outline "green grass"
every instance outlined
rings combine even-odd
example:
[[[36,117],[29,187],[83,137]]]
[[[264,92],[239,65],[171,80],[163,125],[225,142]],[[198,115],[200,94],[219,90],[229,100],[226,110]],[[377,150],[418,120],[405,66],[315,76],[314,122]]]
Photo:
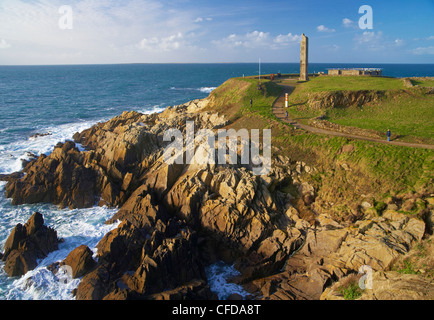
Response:
[[[361,140],[355,140],[351,141],[342,137],[335,137],[311,134],[301,134],[297,135],[288,135],[280,137],[281,144],[295,146],[299,148],[314,151],[325,156],[333,162],[347,162],[363,171],[367,175],[365,179],[372,179],[372,184],[377,183],[382,185],[390,190],[414,190],[430,184],[430,179],[433,179],[434,165],[434,152],[430,150],[380,144]],[[354,147],[352,151],[344,153],[340,151],[345,144],[350,144]]]
[[[419,274],[419,272],[415,270],[415,269],[412,263],[408,260],[404,260],[403,265],[402,267],[397,269],[396,271],[399,273],[404,274]]]
[[[365,105],[364,107],[332,108],[325,111],[326,120],[342,125],[374,130],[384,134],[389,128],[396,137],[404,138],[409,136],[425,138],[434,142],[434,110],[434,96],[416,92],[412,94],[402,93],[379,102],[380,103]]]
[[[230,120],[234,121],[240,117],[255,114],[268,119],[278,120],[277,119],[272,112],[272,106],[275,100],[281,95],[283,88],[275,83],[268,80],[261,80],[261,85],[262,89],[258,91],[258,80],[247,78],[233,78],[215,90],[212,94],[225,109],[229,109],[236,110],[236,112],[229,115]],[[226,110],[213,108],[216,110],[225,113]],[[253,102],[252,108],[250,105],[250,98]]]
[[[413,85],[417,85],[423,87],[434,87],[434,79],[424,79],[418,78],[416,79],[411,79],[411,81]]]
[[[304,83],[298,87],[294,93],[295,95],[299,94],[302,95],[309,92],[311,93],[329,91],[339,91],[346,90],[350,91],[373,90],[378,90],[382,91],[404,89],[404,85],[401,79],[394,78],[372,77],[350,76],[341,77],[337,76],[322,76],[313,78],[309,81]]]
[[[283,88],[273,82],[266,80],[261,80],[261,88],[263,89],[258,89],[259,81],[254,79],[239,79],[239,81],[244,81],[250,83],[246,90],[240,102],[242,106],[241,109],[242,114],[248,114],[255,113],[266,118],[273,119],[277,119],[272,112],[272,106],[275,100],[282,94]],[[251,107],[250,103],[250,99],[252,99],[253,103]]]
[[[358,285],[359,284],[354,283],[352,283],[347,286],[347,287],[340,288],[339,291],[343,296],[345,300],[354,300],[360,298],[362,294],[362,291]]]
[[[217,99],[222,111],[236,110],[235,119],[236,125],[245,128],[259,128],[272,127],[273,136],[272,141],[273,145],[280,146],[285,154],[291,154],[292,159],[298,157],[300,161],[310,160],[315,162],[319,154],[333,162],[345,162],[361,171],[364,175],[365,183],[375,185],[381,192],[408,190],[414,190],[429,185],[434,169],[434,152],[429,150],[381,144],[359,140],[350,141],[346,138],[312,134],[310,133],[294,132],[286,123],[282,124],[272,113],[272,103],[282,94],[282,87],[272,82],[264,80],[261,83],[265,91],[257,90],[258,80],[245,78],[235,78],[228,81],[213,92]],[[396,84],[395,79],[383,78],[356,77],[365,85],[371,81],[376,84],[391,81]],[[341,148],[351,143],[354,147],[352,152],[341,153]],[[318,185],[329,181],[327,177],[318,174]],[[379,203],[378,211],[380,215],[383,208]],[[400,109],[405,113],[404,102]],[[310,85],[309,81],[298,86]],[[408,119],[402,114],[403,123]],[[253,99],[253,107],[250,107],[250,99]],[[380,114],[382,110],[376,110],[376,115]],[[390,130],[394,131],[396,127],[390,126]],[[311,81],[321,80],[321,76]],[[428,120],[424,119],[429,127]],[[421,115],[416,118],[423,118]],[[425,110],[427,114],[430,110]]]
[[[434,95],[426,93],[427,89],[417,88],[404,89],[402,79],[369,77],[319,77],[305,83],[299,84],[290,98],[292,105],[288,111],[290,116],[302,122],[306,122],[310,119],[321,116],[327,121],[344,126],[376,131],[380,136],[384,136],[388,128],[392,131],[392,140],[398,139],[403,141],[416,142],[434,143],[434,107]],[[367,90],[384,91],[386,95],[378,101],[369,103],[361,107],[357,106],[334,108],[328,108],[324,110],[311,109],[307,103],[310,93],[341,91],[347,91],[360,90]],[[411,80],[421,86],[434,86],[434,79]]]

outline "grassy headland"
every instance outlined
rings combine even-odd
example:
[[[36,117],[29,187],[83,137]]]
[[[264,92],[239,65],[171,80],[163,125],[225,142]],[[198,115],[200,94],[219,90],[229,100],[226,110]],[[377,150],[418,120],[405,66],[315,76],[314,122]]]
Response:
[[[235,78],[229,80],[211,94],[212,102],[209,108],[227,115],[231,119],[230,128],[263,129],[268,128],[272,130],[273,155],[282,155],[289,156],[293,162],[301,161],[317,169],[306,177],[323,200],[333,204],[331,211],[345,219],[345,215],[351,215],[357,205],[366,198],[378,203],[391,195],[407,193],[420,193],[433,192],[434,152],[430,150],[380,144],[373,142],[315,134],[295,129],[288,124],[277,119],[272,112],[272,104],[281,94],[283,88],[270,81],[265,80],[261,82],[264,91],[258,89],[258,80],[241,78]],[[378,91],[377,84],[382,89],[401,90],[401,80],[384,78],[361,78],[359,84],[355,79],[351,79],[351,87],[360,90],[374,89]],[[413,126],[417,126],[425,122],[425,128],[431,126],[424,117],[416,115],[405,117],[404,103],[400,109],[403,114],[399,119],[404,119],[405,123],[396,120],[395,128],[400,128],[421,120]],[[309,88],[320,90],[327,88],[326,79],[321,77],[308,82],[299,84],[294,93],[308,92]],[[346,88],[344,78],[334,78],[329,86],[333,88]],[[426,115],[427,110],[424,102],[419,104],[415,102],[410,113],[420,114],[415,110],[420,107]],[[424,98],[417,95],[408,95],[409,102]],[[382,113],[381,107],[371,106],[378,109],[375,116]],[[351,120],[351,109],[347,109],[347,118]],[[370,122],[369,116],[364,116],[363,121]],[[389,127],[393,130],[392,122],[388,122]],[[250,99],[254,101],[250,108]],[[289,99],[294,102],[292,94]]]
[[[432,120],[434,116],[434,95],[430,93],[430,87],[434,85],[434,78],[412,78],[411,83],[417,87],[405,88],[403,79],[368,77],[323,77],[314,78],[309,82],[298,84],[291,98],[289,112],[292,118],[296,118],[303,122],[307,122],[311,119],[319,117],[323,120],[343,126],[372,130],[383,137],[388,128],[392,131],[394,140],[434,143],[434,124]],[[322,108],[316,108],[312,106],[312,95],[317,95],[317,100],[321,100],[321,94],[341,93],[345,94],[351,91],[362,91],[362,95],[370,91],[378,94],[379,98],[362,105],[341,106]]]

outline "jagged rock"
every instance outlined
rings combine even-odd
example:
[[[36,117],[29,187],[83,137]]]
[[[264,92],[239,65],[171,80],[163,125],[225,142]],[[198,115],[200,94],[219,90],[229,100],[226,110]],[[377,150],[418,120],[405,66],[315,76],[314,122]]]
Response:
[[[401,209],[405,211],[412,211],[415,206],[416,202],[416,199],[409,199],[407,200],[402,204]]]
[[[44,225],[43,217],[40,213],[36,212],[31,217],[24,226],[19,224],[14,228],[6,241],[4,248],[5,250],[4,255],[2,259],[5,263],[4,270],[10,276],[20,276],[37,267],[37,260],[46,257],[50,252],[58,249],[59,240],[57,237],[57,232],[53,229]]]
[[[373,285],[373,290],[366,290],[366,292],[361,298],[362,300],[366,299],[385,300],[432,300],[434,293],[434,284],[432,279],[419,275],[397,273],[397,272],[390,271],[388,272],[375,272],[372,279]]]
[[[122,221],[126,220],[133,224],[136,228],[140,229],[144,228],[145,230],[150,231],[154,227],[158,220],[165,222],[169,219],[163,207],[154,203],[151,195],[146,192],[148,186],[142,185],[141,187],[137,188],[131,196],[114,216],[105,223],[111,224],[118,220]]]
[[[358,106],[362,106],[367,103],[378,100],[385,95],[385,91],[372,91],[364,90],[362,91],[339,91],[331,92],[313,93],[309,94],[309,98],[308,103],[311,108],[318,110],[323,110],[329,108],[343,107]]]
[[[360,293],[362,293],[358,300],[431,300],[434,295],[434,285],[432,279],[429,278],[422,275],[410,274],[404,274],[392,271],[380,271],[372,273],[372,288],[367,288]],[[337,281],[332,287],[325,290],[321,296],[321,300],[345,300],[342,294],[338,288],[346,286]]]
[[[271,172],[262,176],[254,176],[249,165],[232,165],[166,164],[163,158],[163,149],[169,142],[163,140],[164,132],[171,128],[186,132],[186,121],[194,121],[196,129],[216,129],[227,124],[226,117],[204,111],[207,100],[199,100],[182,105],[168,108],[160,114],[146,115],[135,112],[128,112],[75,135],[74,139],[85,147],[87,151],[79,152],[71,141],[58,145],[52,154],[30,161],[23,172],[8,176],[7,191],[14,203],[52,202],[64,207],[76,207],[98,205],[119,206],[119,210],[107,223],[122,221],[118,228],[106,234],[97,246],[98,264],[93,260],[91,250],[83,245],[72,251],[62,263],[71,266],[75,277],[83,277],[76,291],[77,299],[127,300],[132,299],[207,299],[215,297],[208,289],[203,264],[222,259],[234,265],[242,274],[238,279],[241,283],[250,282],[267,299],[319,299],[323,291],[333,282],[357,270],[362,265],[367,264],[377,271],[390,267],[394,260],[423,237],[426,224],[414,216],[404,215],[390,209],[414,211],[425,204],[432,210],[432,201],[428,199],[422,203],[419,199],[427,196],[414,194],[387,200],[387,208],[379,218],[375,213],[370,220],[367,213],[375,209],[372,195],[366,196],[362,207],[365,217],[336,221],[327,208],[335,205],[331,199],[321,199],[321,189],[308,177],[314,172],[321,172],[322,168],[280,156],[274,161]],[[14,229],[5,247],[5,257],[9,257],[11,269],[30,269],[35,260],[19,250],[34,245],[21,245],[29,233],[41,228],[41,220],[36,216],[29,224]],[[359,104],[368,101],[355,97],[326,97],[321,107],[344,103]],[[342,163],[335,168],[348,174],[348,180],[358,168]],[[352,152],[355,146],[347,145],[339,152]],[[299,196],[289,195],[283,188],[298,192]],[[49,247],[41,245],[41,252],[47,252]],[[417,214],[425,219],[427,215]]]
[[[6,186],[6,196],[12,199],[12,204],[17,205],[27,203],[34,203],[49,202],[57,204],[61,207],[68,207],[72,208],[83,207],[90,207],[95,204],[96,184],[95,180],[96,176],[94,171],[84,166],[84,157],[78,150],[73,142],[68,141],[63,144],[59,143],[54,150],[49,156],[42,155],[35,161],[30,162],[23,170],[26,174],[26,176],[10,179]]]
[[[72,278],[79,278],[85,275],[91,271],[95,266],[96,262],[93,258],[93,253],[86,245],[81,245],[69,253],[67,257],[63,261],[61,265],[66,265],[71,267],[72,271]]]
[[[202,280],[195,280],[177,288],[146,296],[146,299],[153,300],[218,300],[217,295],[211,291],[206,281]]]
[[[205,273],[204,268],[200,260],[197,248],[197,235],[188,228],[181,230],[178,235],[172,238],[161,239],[151,238],[146,246],[145,245],[140,265],[133,275],[125,274],[122,280],[131,290],[143,295],[147,295],[178,287],[193,280],[205,279]]]
[[[109,286],[110,275],[108,270],[106,266],[101,265],[83,277],[78,286],[75,294],[77,300],[100,300],[104,298],[108,294]]]
[[[142,230],[136,227],[128,221],[123,221],[117,228],[111,231],[104,236],[97,245],[97,255],[99,263],[103,263],[110,266],[111,270],[120,271],[124,271],[134,269],[136,268],[140,258],[141,250],[146,239],[146,236]]]

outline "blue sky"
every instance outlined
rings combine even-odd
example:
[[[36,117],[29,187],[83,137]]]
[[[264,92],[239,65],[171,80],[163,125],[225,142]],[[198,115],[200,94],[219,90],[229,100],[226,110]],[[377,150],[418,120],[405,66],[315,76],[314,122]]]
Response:
[[[10,64],[145,63],[174,62],[255,62],[260,58],[264,62],[299,62],[299,49],[301,34],[305,33],[310,39],[309,58],[311,62],[410,63],[434,63],[434,0],[401,1],[314,0],[234,0],[208,1],[172,0],[166,1],[147,0],[0,0],[0,65]],[[367,4],[373,9],[373,29],[359,29],[359,7]],[[58,11],[63,5],[67,5],[70,11]],[[71,22],[66,29],[59,24],[60,19],[64,24]]]

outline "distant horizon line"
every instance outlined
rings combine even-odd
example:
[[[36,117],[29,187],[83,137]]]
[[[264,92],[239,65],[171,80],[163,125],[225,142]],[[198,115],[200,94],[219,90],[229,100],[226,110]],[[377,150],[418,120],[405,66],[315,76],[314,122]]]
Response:
[[[164,65],[173,64],[186,65],[190,64],[194,65],[219,64],[258,64],[259,62],[258,61],[254,62],[155,62],[157,63],[149,62],[139,62],[117,63],[88,63],[66,64],[10,64],[4,65],[0,64],[0,67],[21,67],[29,66],[27,67],[38,66],[77,66],[116,65]],[[434,65],[434,63],[407,63],[403,62],[395,63],[385,62],[387,63],[375,62],[309,62],[309,64],[370,64],[393,65]],[[260,63],[264,65],[269,64],[300,64],[300,62],[262,62]]]

